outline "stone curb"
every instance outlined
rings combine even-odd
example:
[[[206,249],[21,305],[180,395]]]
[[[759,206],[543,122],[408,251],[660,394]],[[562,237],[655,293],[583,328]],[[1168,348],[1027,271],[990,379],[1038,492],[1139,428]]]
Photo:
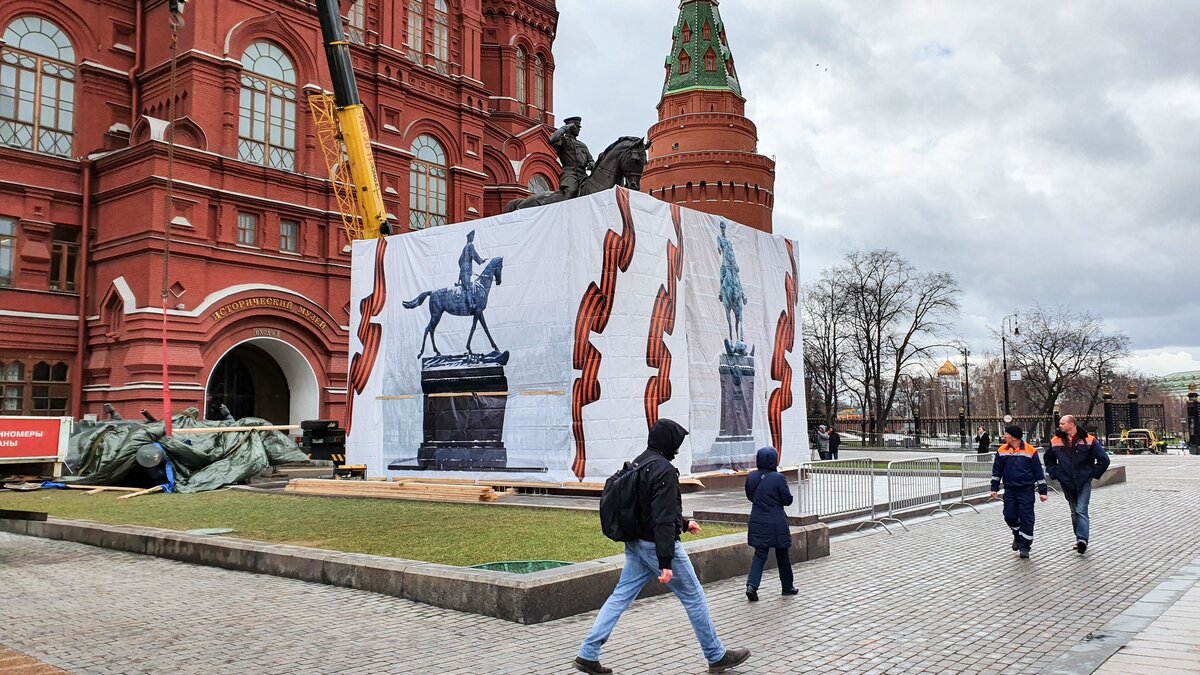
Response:
[[[214,536],[191,535],[178,531],[136,526],[102,524],[89,521],[50,518],[46,521],[0,520],[0,531],[84,544],[234,570],[258,573],[379,593],[454,610],[484,615],[524,624],[540,623],[598,609],[614,588],[624,565],[623,554],[529,574],[498,572],[362,554],[340,552]],[[746,575],[754,552],[746,545],[745,534],[734,534],[687,542],[684,546],[702,583]],[[791,560],[799,562],[829,555],[829,531],[824,523],[791,528],[794,538]],[[648,584],[640,597],[648,597],[668,591],[664,584]]]
[[[1200,581],[1200,559],[1196,559],[1159,584],[1119,615],[1099,629],[1089,634],[1086,639],[1063,654],[1051,664],[1046,672],[1051,675],[1087,675],[1093,672],[1125,645],[1164,613],[1189,590]]]

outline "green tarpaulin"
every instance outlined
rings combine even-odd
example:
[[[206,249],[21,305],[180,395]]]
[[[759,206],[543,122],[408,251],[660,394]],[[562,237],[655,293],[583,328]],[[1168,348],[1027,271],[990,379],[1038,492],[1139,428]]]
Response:
[[[189,407],[183,414],[173,416],[174,434],[164,439],[164,425],[161,421],[152,423],[101,423],[70,438],[67,464],[76,475],[63,478],[61,482],[90,485],[119,485],[131,474],[145,475],[137,460],[138,451],[151,455],[160,447],[174,467],[175,491],[185,493],[206,491],[241,482],[266,471],[272,466],[289,462],[306,461],[307,457],[288,436],[277,430],[195,433],[177,433],[181,429],[222,427],[269,426],[270,422],[257,418],[244,418],[234,421],[219,422],[198,420],[198,410]]]

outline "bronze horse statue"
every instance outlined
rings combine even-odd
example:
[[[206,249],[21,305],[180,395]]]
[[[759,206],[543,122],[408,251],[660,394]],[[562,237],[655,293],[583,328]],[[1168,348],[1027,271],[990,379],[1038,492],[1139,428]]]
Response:
[[[458,287],[437,289],[432,291],[424,291],[415,298],[402,303],[404,308],[409,309],[417,308],[429,298],[430,319],[424,331],[422,346],[418,358],[423,356],[427,337],[435,353],[440,356],[434,336],[436,328],[445,312],[455,316],[472,316],[473,320],[467,342],[467,354],[471,353],[471,343],[477,324],[482,326],[494,352],[500,351],[491,335],[483,315],[488,303],[488,297],[493,281],[499,286],[502,282],[503,258],[498,256],[488,260],[475,281],[471,282],[475,284],[474,294],[475,306],[473,312],[468,306],[462,288]]]
[[[578,197],[607,190],[617,185],[636,191],[640,189],[640,179],[647,160],[647,147],[643,138],[629,136],[620,138],[603,151],[595,162],[595,168],[587,179],[582,183]],[[510,201],[502,210],[506,213],[528,207],[541,206],[563,201],[568,198],[561,190],[540,193],[524,198]]]

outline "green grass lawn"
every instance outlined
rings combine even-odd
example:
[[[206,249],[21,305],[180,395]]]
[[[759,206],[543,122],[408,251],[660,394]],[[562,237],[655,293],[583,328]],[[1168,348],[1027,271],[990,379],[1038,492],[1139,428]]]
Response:
[[[622,545],[602,536],[597,513],[488,505],[447,504],[413,501],[290,496],[229,491],[179,495],[150,495],[117,501],[118,492],[85,496],[81,490],[41,490],[32,492],[0,491],[0,509],[43,511],[55,517],[180,530],[226,527],[235,529],[231,537],[464,566],[507,560],[555,560],[579,562],[621,553]],[[745,528],[706,524],[700,536],[684,535],[685,540],[735,533]]]

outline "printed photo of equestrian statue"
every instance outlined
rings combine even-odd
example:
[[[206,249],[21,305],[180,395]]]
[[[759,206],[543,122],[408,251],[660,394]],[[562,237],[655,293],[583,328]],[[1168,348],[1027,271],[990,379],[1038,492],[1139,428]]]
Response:
[[[801,371],[800,346],[793,338],[790,345],[778,340],[780,314],[784,315],[784,332],[797,329],[793,267],[795,251],[785,240],[712,215],[687,212],[696,221],[685,229],[688,250],[690,379],[692,407],[692,472],[754,469],[756,448],[786,442],[771,435],[772,428],[781,429],[783,417],[797,413],[792,408],[803,400]],[[779,392],[785,371],[789,373],[787,392]],[[773,391],[777,400],[772,420],[769,400]],[[790,397],[791,406],[779,405]],[[772,380],[772,365],[779,377]],[[789,282],[793,288],[789,303]]]

